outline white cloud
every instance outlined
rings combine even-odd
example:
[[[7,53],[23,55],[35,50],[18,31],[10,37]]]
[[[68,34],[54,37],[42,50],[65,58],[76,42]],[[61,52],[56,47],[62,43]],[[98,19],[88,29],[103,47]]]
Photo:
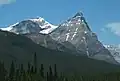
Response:
[[[9,4],[16,2],[16,0],[0,0],[0,5]]]
[[[112,23],[108,23],[106,26],[107,29],[110,29],[110,31],[119,36],[120,36],[120,22],[114,22]]]

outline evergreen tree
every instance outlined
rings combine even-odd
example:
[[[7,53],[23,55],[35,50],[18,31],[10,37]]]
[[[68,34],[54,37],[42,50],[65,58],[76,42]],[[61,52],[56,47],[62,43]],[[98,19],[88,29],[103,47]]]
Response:
[[[24,69],[23,71],[23,78],[22,76],[23,80],[24,81],[26,81],[27,80],[26,75],[26,73]]]
[[[23,65],[22,63],[20,69],[21,74],[23,74],[24,70]]]
[[[7,72],[4,66],[4,62],[0,62],[0,81],[5,81]]]
[[[53,75],[52,68],[53,67],[49,66],[49,81],[53,81]]]
[[[31,66],[30,74],[33,74],[34,72],[33,66]]]
[[[56,81],[57,77],[58,77],[56,64],[54,66],[54,80]]]
[[[30,81],[33,81],[33,75],[35,74],[33,65],[32,64],[30,71]]]
[[[15,66],[13,61],[12,61],[10,69],[9,78],[10,80],[8,81],[14,81],[15,70]]]
[[[30,73],[30,69],[31,67],[29,62],[28,61],[28,66],[27,73],[29,74]]]
[[[36,53],[35,51],[34,58],[34,72],[37,73],[37,58]]]
[[[20,80],[23,81],[24,79],[24,69],[23,64],[21,64],[20,69]]]
[[[16,81],[19,81],[19,77],[20,77],[19,73],[19,69],[16,69]]]
[[[43,64],[41,64],[40,73],[41,77],[44,78],[44,69]]]
[[[46,75],[47,81],[49,81],[49,73],[47,71],[47,77]]]

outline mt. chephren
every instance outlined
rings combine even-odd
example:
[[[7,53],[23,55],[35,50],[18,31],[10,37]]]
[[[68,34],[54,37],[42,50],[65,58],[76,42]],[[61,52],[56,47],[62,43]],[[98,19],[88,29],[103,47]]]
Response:
[[[103,60],[110,63],[118,64],[118,63],[111,54],[103,45],[98,39],[96,34],[92,32],[89,26],[84,17],[82,12],[77,12],[75,15],[62,23],[61,23],[57,26],[53,25],[46,21],[42,18],[41,17],[34,19],[32,19],[24,20],[20,22],[10,26],[6,28],[1,28],[2,30],[12,32],[16,34],[21,34],[29,38],[36,43],[40,45],[50,49],[62,51],[69,52],[75,55],[82,55],[91,58],[99,60]]]

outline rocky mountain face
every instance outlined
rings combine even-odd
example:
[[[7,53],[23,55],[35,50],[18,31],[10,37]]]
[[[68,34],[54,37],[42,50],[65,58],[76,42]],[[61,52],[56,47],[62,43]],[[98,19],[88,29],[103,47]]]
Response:
[[[64,42],[68,42],[72,44],[76,49],[76,50],[79,54],[79,52],[84,52],[83,54],[87,55],[88,57],[93,58],[100,60],[104,60],[110,62],[115,62],[114,58],[113,57],[110,53],[102,44],[98,39],[95,33],[92,32],[87,23],[81,12],[78,12],[77,14],[63,23],[61,24],[60,25],[55,31],[54,29],[54,32],[49,35],[55,40],[58,41],[58,42],[63,44]],[[65,43],[64,45],[67,47],[67,46]],[[71,47],[70,49],[72,49]]]
[[[116,61],[120,63],[120,45],[104,45],[111,53],[113,57],[114,57]]]
[[[74,16],[62,23],[57,26],[52,25],[47,22],[42,18],[26,20],[19,23],[13,26],[9,26],[12,28],[2,28],[2,30],[5,30],[19,34],[22,34],[33,40],[36,43],[47,48],[61,51],[70,52],[76,55],[83,55],[88,57],[91,58],[99,60],[103,60],[111,63],[118,64],[118,63],[111,54],[102,44],[98,39],[96,34],[92,32],[85,19],[82,13],[80,12],[79,12]]]

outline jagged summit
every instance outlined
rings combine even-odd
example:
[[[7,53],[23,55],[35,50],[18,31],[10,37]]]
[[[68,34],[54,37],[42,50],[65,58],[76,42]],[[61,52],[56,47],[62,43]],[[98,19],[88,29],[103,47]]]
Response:
[[[84,25],[83,28],[84,29],[88,31],[91,31],[90,26],[89,28],[87,21],[86,23],[85,17],[84,17],[82,12],[80,12],[82,11],[78,12],[73,16],[69,18],[69,19],[59,25],[62,26],[72,26],[79,25],[77,26],[81,25]]]
[[[81,12],[77,12],[74,16],[69,18],[68,21],[75,20],[77,20],[83,22],[85,21],[85,19],[82,12],[80,11]]]
[[[80,11],[78,12],[77,12],[75,16],[72,18],[79,17],[83,17],[83,13]]]
[[[44,18],[38,16],[35,18],[27,19],[35,22],[40,22],[45,21]]]

